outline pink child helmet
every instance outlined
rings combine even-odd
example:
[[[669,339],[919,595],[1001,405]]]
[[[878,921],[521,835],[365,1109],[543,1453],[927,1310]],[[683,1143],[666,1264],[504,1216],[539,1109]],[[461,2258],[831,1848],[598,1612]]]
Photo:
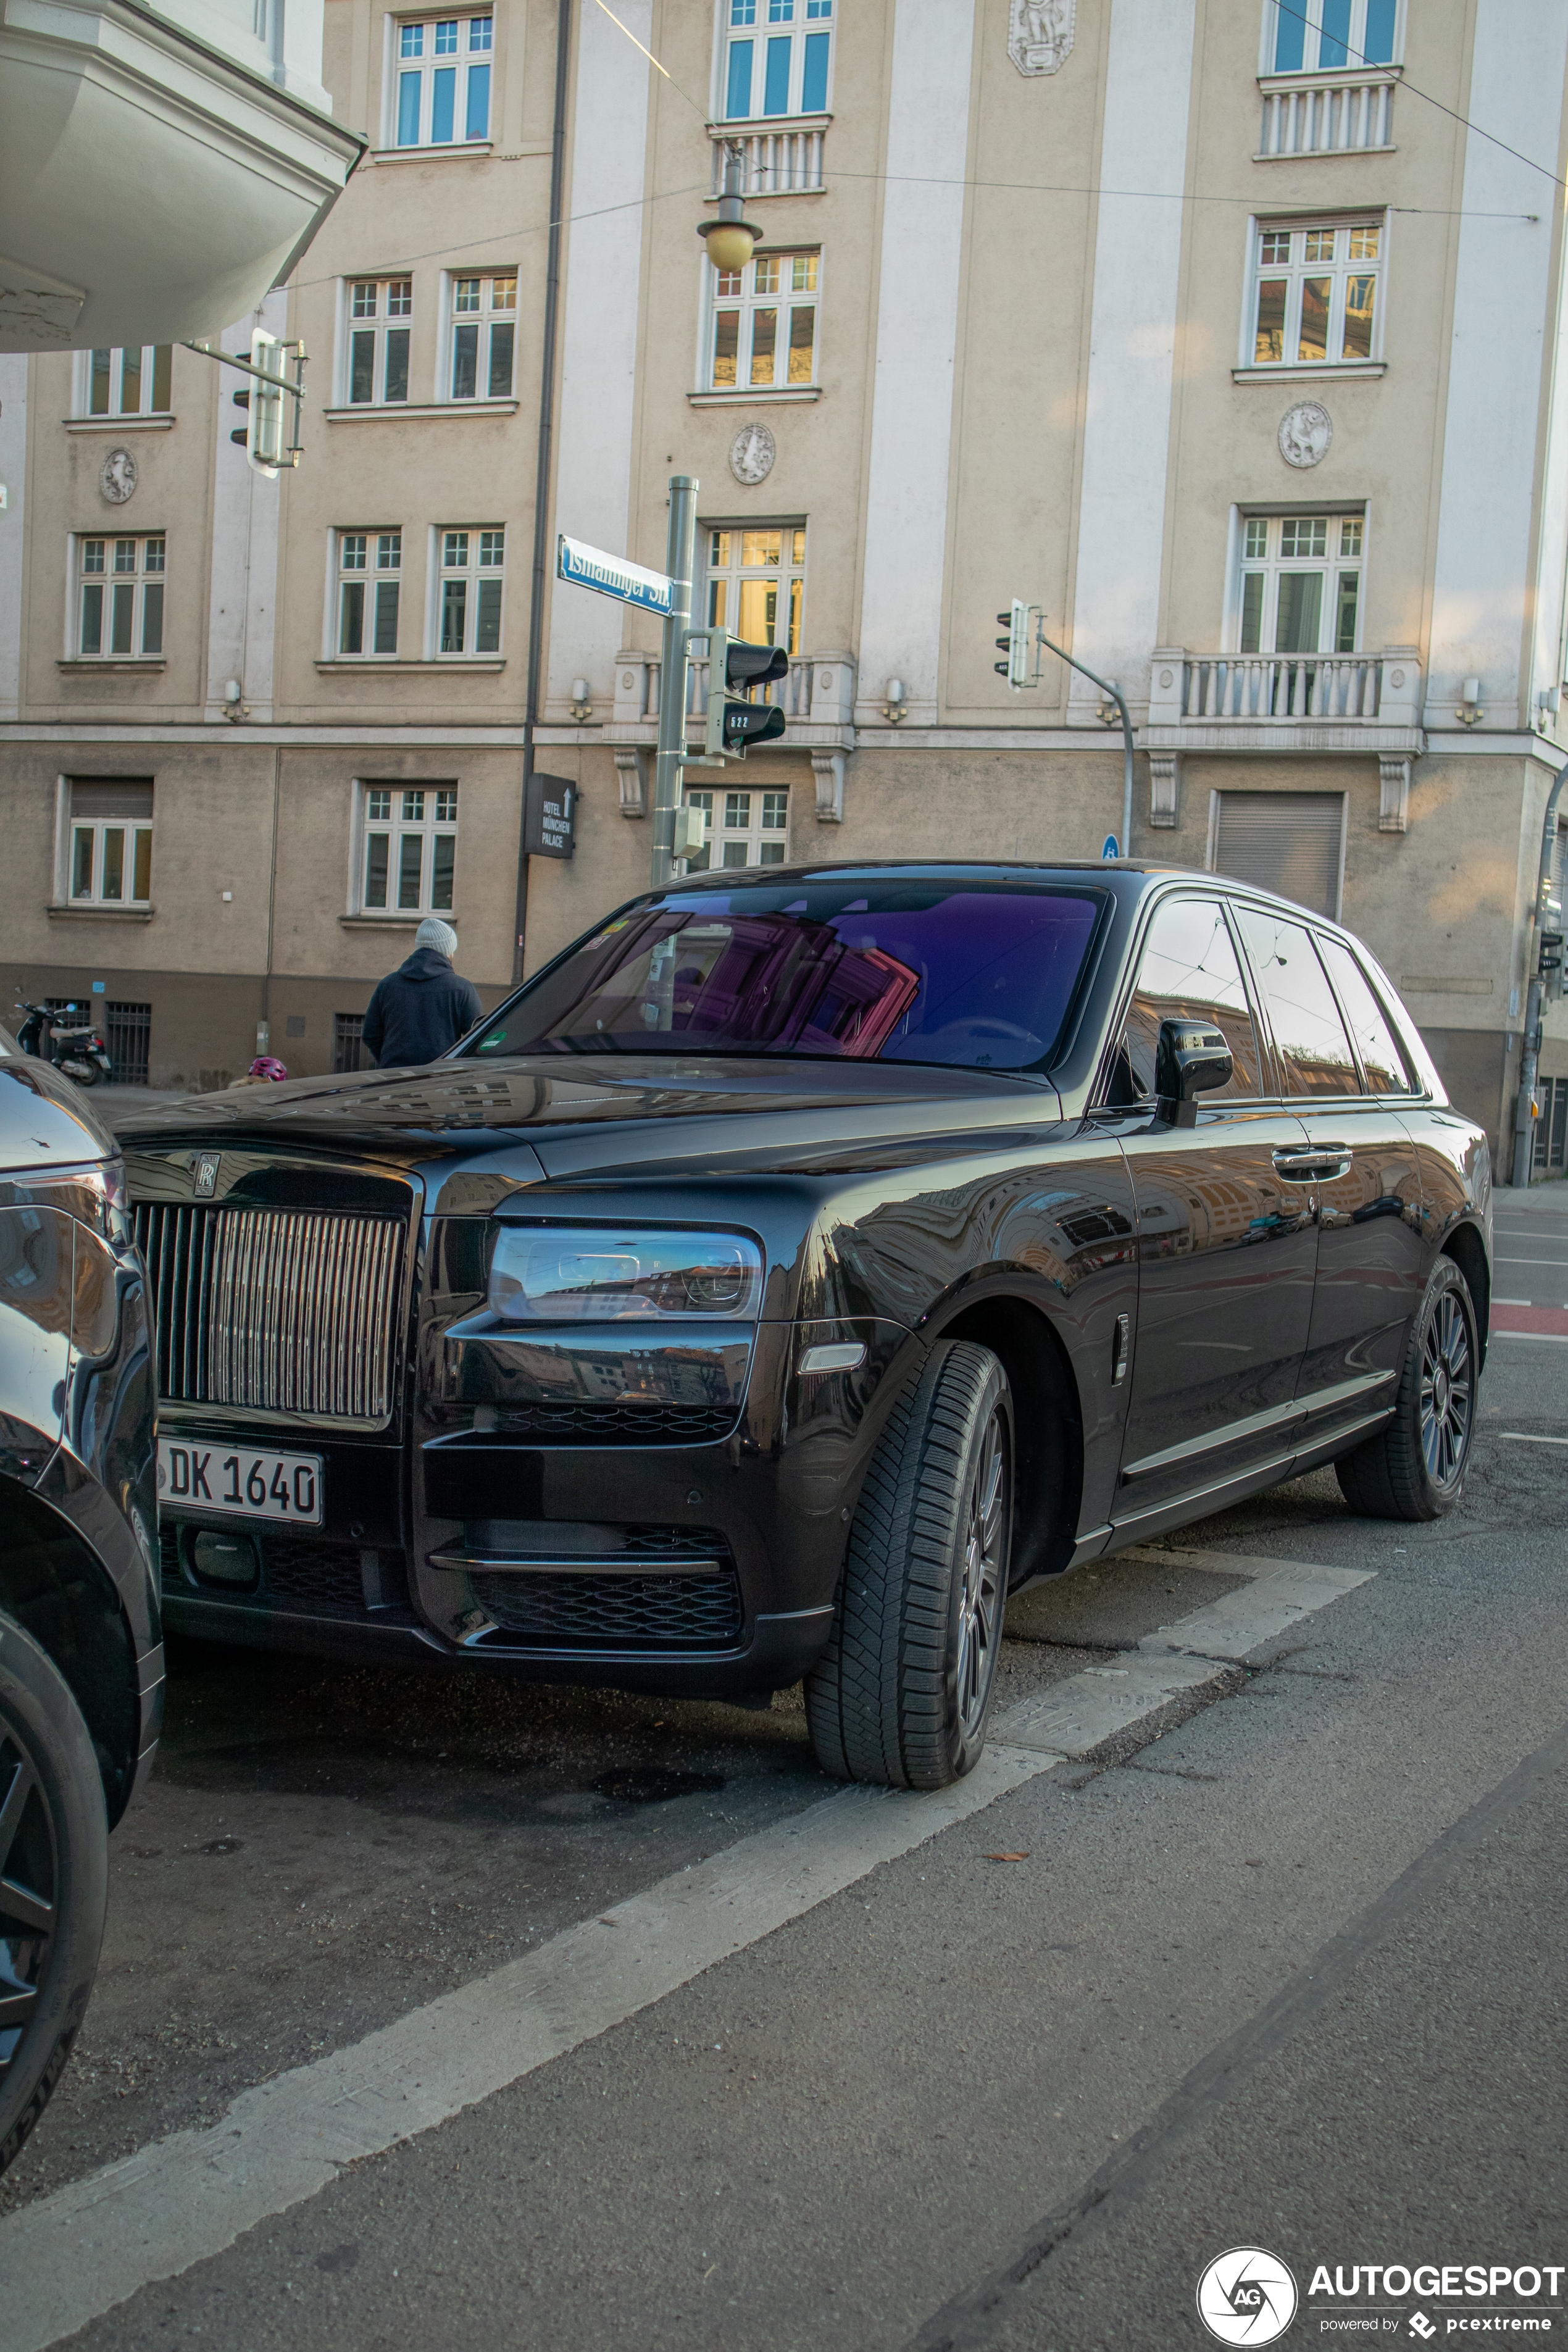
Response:
[[[248,1074],[251,1077],[279,1082],[287,1081],[289,1075],[286,1066],[275,1057],[265,1055],[257,1057],[251,1065]]]

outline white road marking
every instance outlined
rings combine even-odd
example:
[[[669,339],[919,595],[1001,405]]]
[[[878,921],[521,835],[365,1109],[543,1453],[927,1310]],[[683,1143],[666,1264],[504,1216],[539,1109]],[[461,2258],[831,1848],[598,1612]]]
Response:
[[[1526,1307],[1533,1306],[1536,1302],[1527,1299],[1494,1297],[1491,1302],[1492,1307]]]
[[[1546,1266],[1561,1271],[1568,1264],[1568,1260],[1552,1260],[1531,1256],[1518,1256],[1498,1254],[1493,1262],[1500,1264],[1531,1265]]]
[[[1568,1334],[1559,1333],[1510,1331],[1506,1329],[1493,1328],[1489,1334],[1490,1340],[1501,1340],[1506,1339],[1556,1343],[1560,1344],[1568,1342]]]
[[[1306,1614],[1370,1579],[1368,1573],[1222,1552],[1136,1549],[1121,1556],[1138,1565],[1193,1564],[1248,1579],[1247,1589],[1159,1629],[1114,1668],[1092,1669],[1005,1712],[975,1771],[953,1788],[929,1796],[850,1787],[617,1905],[489,1976],[458,1988],[363,2040],[240,2094],[216,2126],[179,2132],[20,2210],[0,2224],[0,2291],[6,2352],[40,2352],[152,2284],[220,2252],[251,2227],[318,2194],[347,2166],[431,2128],[591,2040],[1048,1769],[1094,1747],[1180,1694],[1201,1686]]]
[[[1568,1445],[1568,1437],[1509,1432],[1498,1433],[1501,1438],[1514,1442],[1532,1443],[1552,1445]]]

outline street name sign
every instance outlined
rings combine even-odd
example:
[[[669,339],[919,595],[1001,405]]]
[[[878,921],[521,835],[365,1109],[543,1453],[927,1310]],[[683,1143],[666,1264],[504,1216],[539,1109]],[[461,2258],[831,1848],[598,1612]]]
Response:
[[[673,583],[669,578],[559,533],[557,577],[668,617],[672,611]]]

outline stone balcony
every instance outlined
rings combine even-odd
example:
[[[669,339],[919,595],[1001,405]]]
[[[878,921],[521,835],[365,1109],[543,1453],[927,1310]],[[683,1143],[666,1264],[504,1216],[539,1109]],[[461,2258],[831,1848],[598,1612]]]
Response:
[[[1158,828],[1177,824],[1181,755],[1366,754],[1378,757],[1382,784],[1381,829],[1405,831],[1411,761],[1426,748],[1421,722],[1422,678],[1419,661],[1412,649],[1392,646],[1376,655],[1203,654],[1168,646],[1155,649],[1152,658],[1148,722],[1142,740],[1151,758],[1151,824]]]
[[[805,751],[811,757],[816,785],[816,813],[820,822],[832,823],[842,820],[845,758],[857,742],[853,722],[856,665],[851,654],[837,650],[791,658],[787,674],[762,691],[759,698],[784,709],[787,734],[769,749],[770,753]],[[646,813],[649,799],[648,756],[657,745],[662,676],[661,656],[643,649],[624,649],[617,659],[611,717],[598,732],[598,740],[614,748],[620,778],[622,814],[638,818]],[[703,735],[708,707],[710,664],[695,657],[688,665],[686,733],[688,744]]]
[[[1258,79],[1262,100],[1262,124],[1257,162],[1384,150],[1393,148],[1393,97],[1400,77],[1398,68],[1378,67],[1324,72],[1270,75]]]
[[[734,145],[742,153],[742,196],[747,201],[776,195],[821,193],[824,189],[824,146],[832,114],[826,114],[708,123],[712,147],[712,181],[710,197],[716,200],[722,192],[726,149]]]

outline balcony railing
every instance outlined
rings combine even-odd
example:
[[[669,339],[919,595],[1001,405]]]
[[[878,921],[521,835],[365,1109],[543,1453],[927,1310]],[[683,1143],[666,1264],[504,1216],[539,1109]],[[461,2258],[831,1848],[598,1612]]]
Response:
[[[1382,71],[1372,74],[1363,73],[1267,78],[1263,88],[1262,125],[1258,160],[1355,152],[1393,146],[1392,107],[1396,77]]]
[[[1230,656],[1183,657],[1178,720],[1297,724],[1306,721],[1375,721],[1381,715],[1383,660],[1370,656],[1277,655],[1266,656]]]
[[[778,121],[711,123],[708,126],[713,144],[711,195],[717,198],[722,192],[726,146],[734,145],[742,154],[742,195],[748,199],[791,194],[820,192],[824,187],[824,144],[830,114]]]

